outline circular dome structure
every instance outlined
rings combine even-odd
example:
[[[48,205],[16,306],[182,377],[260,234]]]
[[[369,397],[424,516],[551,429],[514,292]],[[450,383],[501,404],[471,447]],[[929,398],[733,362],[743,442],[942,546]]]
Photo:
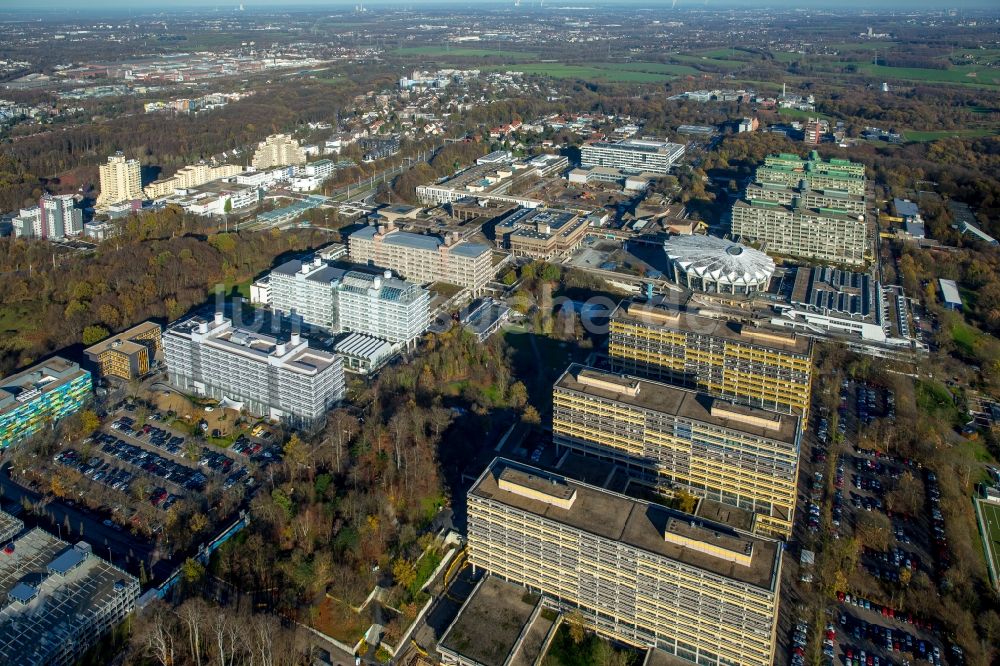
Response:
[[[705,292],[743,295],[766,290],[775,269],[775,262],[764,253],[736,242],[712,236],[693,235],[672,237],[663,244],[675,281],[693,290]]]

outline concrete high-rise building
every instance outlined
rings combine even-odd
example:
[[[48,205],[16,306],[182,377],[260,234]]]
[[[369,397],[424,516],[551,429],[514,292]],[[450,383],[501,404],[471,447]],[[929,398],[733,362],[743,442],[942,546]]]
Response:
[[[40,198],[38,206],[20,210],[20,214],[13,220],[14,235],[19,238],[35,238],[53,240],[59,240],[80,235],[83,230],[82,210],[76,207],[73,195],[55,195],[45,194]]]
[[[806,423],[811,395],[813,339],[761,322],[754,326],[647,302],[621,303],[612,314],[610,321],[609,354],[612,370],[698,390],[739,403],[774,411],[798,415]]]
[[[669,173],[671,167],[683,156],[685,149],[684,145],[657,140],[641,139],[627,139],[616,143],[600,142],[584,144],[581,149],[581,164],[585,167],[607,167],[665,175]]]
[[[274,269],[269,276],[269,303],[274,311],[299,318],[305,323],[334,332],[353,332],[371,335],[393,343],[407,345],[415,341],[429,326],[430,318],[429,309],[430,293],[418,285],[393,277],[390,271],[380,275],[342,269],[330,265],[317,256],[311,261],[292,260]]]
[[[343,398],[344,378],[341,360],[332,354],[310,348],[308,343],[295,333],[288,342],[267,335],[234,327],[220,312],[212,320],[196,317],[173,323],[163,335],[164,354],[170,383],[182,391],[240,405],[253,414],[282,421],[294,427],[309,429],[321,426],[327,412]]]
[[[350,235],[348,239],[349,255],[352,262],[390,269],[399,274],[405,279],[419,283],[443,282],[469,289],[474,297],[481,294],[487,282],[494,277],[491,249],[485,245],[459,240],[456,235],[450,235],[446,240],[432,235],[406,232],[397,230],[391,224],[381,226],[369,225]]]
[[[795,155],[772,155],[757,169],[753,184],[748,187],[743,198],[734,204],[731,215],[731,230],[734,237],[764,245],[768,253],[809,258],[832,263],[856,265],[864,263],[869,247],[869,231],[865,216],[866,204],[866,185],[864,165],[844,160],[822,160],[814,151],[807,161]]]
[[[135,609],[140,590],[138,579],[94,554],[90,545],[84,542],[72,545],[36,528],[13,541],[11,554],[0,556],[0,595],[5,601],[0,613],[0,663],[21,666],[72,666],[105,635],[113,630]]]
[[[301,165],[306,163],[306,155],[304,150],[300,145],[298,141],[285,134],[270,135],[265,141],[260,143],[252,159],[252,166],[258,170],[262,170],[280,166]]]
[[[779,603],[782,556],[780,544],[688,515],[523,465],[498,459],[483,473],[468,492],[468,559],[474,566],[542,595],[542,604],[581,614],[585,622],[602,634],[640,647],[653,647],[698,664],[717,666],[769,666],[774,663],[777,611]]]
[[[115,204],[143,198],[140,165],[137,159],[126,159],[123,153],[120,152],[108,158],[107,163],[99,166],[100,186],[100,193],[95,204],[97,208],[102,209]]]
[[[45,426],[52,423],[81,409],[90,396],[92,387],[91,374],[76,363],[57,356],[0,380],[0,450],[33,434]]]
[[[553,438],[556,446],[619,463],[637,479],[669,491],[681,489],[732,508],[726,510],[757,534],[785,537],[790,536],[796,497],[800,432],[798,417],[741,405],[705,394],[648,380],[573,365],[556,381],[553,391]]]
[[[155,199],[174,194],[175,190],[191,188],[199,186],[214,180],[236,176],[243,172],[242,166],[224,164],[215,166],[200,163],[183,167],[172,176],[154,181],[144,188],[144,193],[147,199]]]

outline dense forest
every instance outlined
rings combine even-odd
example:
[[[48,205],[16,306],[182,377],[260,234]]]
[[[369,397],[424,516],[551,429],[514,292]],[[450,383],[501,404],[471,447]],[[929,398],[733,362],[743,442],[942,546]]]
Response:
[[[0,271],[4,274],[6,287],[0,295],[0,371],[6,373],[61,348],[81,342],[89,345],[106,335],[152,317],[170,320],[203,303],[211,292],[212,285],[230,285],[248,279],[270,267],[277,256],[285,252],[312,248],[327,238],[316,231],[303,230],[214,233],[203,218],[184,214],[179,208],[171,207],[129,218],[119,236],[101,243],[94,253],[69,253],[44,242],[8,238],[0,239]]]

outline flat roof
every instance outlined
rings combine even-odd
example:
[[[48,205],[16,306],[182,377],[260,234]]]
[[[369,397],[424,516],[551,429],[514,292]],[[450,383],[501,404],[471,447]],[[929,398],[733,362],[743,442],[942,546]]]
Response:
[[[957,284],[954,280],[940,278],[939,283],[943,298],[946,303],[957,305],[962,305],[962,299]]]
[[[82,375],[90,375],[87,371],[80,368],[79,364],[55,355],[47,360],[0,380],[0,412],[9,409],[53,388],[57,387]]]
[[[708,572],[773,592],[777,583],[775,574],[780,545],[775,541],[737,532],[731,528],[650,503],[497,457],[470,490],[469,494],[492,500],[614,542],[621,542],[647,552]],[[506,468],[514,468],[538,477],[558,480],[576,494],[573,503],[566,505],[548,503],[500,488],[498,480]],[[666,540],[665,535],[673,518],[676,523],[683,523],[690,534],[713,541],[716,533],[720,538],[733,539],[753,547],[749,565],[741,564]],[[694,522],[694,532],[690,526]]]
[[[109,349],[117,342],[125,343],[137,337],[151,332],[154,330],[161,330],[160,325],[149,320],[99,342],[85,349],[84,352],[89,355],[100,355]],[[122,346],[124,351],[129,352],[129,349]]]
[[[752,326],[722,317],[707,316],[698,311],[663,303],[622,301],[611,314],[611,320],[630,321],[677,331],[699,333],[759,347],[807,356],[811,354],[813,343],[811,338],[795,334],[784,328],[771,325],[768,320],[757,322]],[[765,334],[755,336],[753,332]]]
[[[117,605],[119,596],[128,595],[129,599],[123,604],[125,611],[133,607],[139,591],[139,584],[136,578],[91,553],[88,544],[71,545],[37,528],[14,541],[14,556],[0,555],[0,598],[5,604],[0,613],[0,662],[7,664],[47,664],[63,645],[73,639],[76,631],[113,604]]]
[[[731,402],[691,390],[645,379],[603,371],[572,363],[556,382],[554,387],[615,401],[625,404],[674,416],[792,445],[796,442],[798,431],[798,416],[777,413],[760,409],[735,405]],[[748,410],[750,414],[775,423],[775,428],[759,426],[719,414],[712,414],[712,404],[724,407],[727,411]],[[581,373],[601,379],[603,383],[626,383],[630,386],[635,386],[634,390],[615,391],[589,382],[584,383],[577,380]]]
[[[504,666],[513,652],[517,647],[537,604],[526,601],[526,590],[522,587],[488,575],[480,581],[439,643],[439,649],[445,649],[483,666]]]

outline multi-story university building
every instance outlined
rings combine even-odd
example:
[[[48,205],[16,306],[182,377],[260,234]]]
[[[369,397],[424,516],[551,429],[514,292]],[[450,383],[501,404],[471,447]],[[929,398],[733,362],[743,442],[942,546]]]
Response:
[[[586,218],[570,211],[542,208],[522,208],[515,211],[495,227],[497,237],[514,256],[521,256],[544,260],[549,260],[567,255],[579,247],[586,235],[589,223]]]
[[[768,666],[773,665],[781,564],[781,544],[769,539],[755,537],[666,508],[497,458],[468,491],[468,561],[493,575],[522,585],[543,596],[543,600],[565,612],[578,611],[598,632],[635,645],[658,648],[694,663],[715,666]]]
[[[72,666],[104,636],[113,630],[135,609],[140,590],[139,581],[133,576],[93,554],[91,546],[83,542],[71,545],[37,528],[12,541],[13,553],[0,556],[0,597],[5,601],[0,613],[0,663],[19,666]]]
[[[288,342],[267,335],[234,327],[231,322],[218,312],[212,321],[196,317],[173,323],[162,336],[169,382],[182,391],[240,404],[253,414],[283,421],[294,427],[310,429],[320,426],[325,420],[325,415],[344,395],[344,377],[342,363],[338,357],[320,350],[310,349],[308,342],[295,333]]]
[[[57,240],[80,235],[83,231],[83,211],[75,206],[74,195],[55,195],[45,194],[40,198],[38,206],[22,209],[17,217],[12,220],[14,235],[19,238],[35,238]]]
[[[813,340],[765,322],[752,326],[650,302],[622,302],[613,313],[610,320],[609,355],[612,369],[617,372],[636,375],[701,391],[739,403],[774,411],[798,415],[806,423],[810,403]]]
[[[107,163],[99,166],[100,194],[95,204],[96,208],[103,209],[111,205],[143,198],[141,183],[141,174],[139,162],[135,159],[126,159],[123,153],[120,152],[113,156],[109,157]]]
[[[850,215],[863,215],[866,211],[866,197],[850,195],[843,191],[833,190],[812,190],[765,182],[748,184],[745,197],[749,201],[770,201],[794,208],[803,207],[811,209],[823,209],[834,210]]]
[[[616,143],[600,142],[584,144],[581,149],[581,163],[583,167],[607,167],[666,175],[674,164],[683,156],[685,149],[683,145],[648,139],[627,139]]]
[[[405,345],[415,341],[428,328],[430,321],[430,293],[418,285],[392,277],[391,271],[376,275],[337,268],[328,264],[317,256],[310,262],[292,260],[274,269],[269,276],[269,302],[273,310],[289,316],[301,318],[302,322],[333,332],[357,332],[371,335],[391,342]]]
[[[351,234],[348,239],[349,257],[352,262],[393,270],[407,280],[423,284],[437,282],[443,282],[468,289],[476,296],[480,295],[488,281],[494,277],[491,249],[485,245],[463,241],[454,236],[444,239],[431,235],[406,232],[395,229],[391,223],[385,225],[369,225]]]
[[[3,379],[0,383],[0,450],[33,434],[43,427],[81,409],[90,395],[92,386],[91,374],[76,363],[57,356]]]
[[[99,378],[115,377],[125,380],[141,378],[151,370],[158,355],[162,354],[161,326],[151,321],[147,321],[93,345],[84,350],[92,367]]]
[[[285,134],[270,135],[265,141],[259,144],[252,159],[252,165],[254,169],[261,170],[278,166],[306,164],[306,155],[304,150],[300,145],[298,141]]]
[[[863,164],[841,159],[822,160],[814,150],[808,159],[803,159],[796,155],[788,154],[779,154],[766,157],[763,165],[757,169],[755,176],[756,182],[777,184],[796,189],[845,192],[847,195],[865,197],[866,190],[865,168]]]
[[[556,446],[619,463],[638,480],[668,490],[684,489],[694,494],[741,510],[754,533],[771,536],[790,536],[795,505],[800,433],[798,416],[775,413],[653,381],[571,365],[555,383],[553,393],[553,436]]]
[[[244,169],[240,166],[224,164],[216,166],[200,163],[183,167],[172,176],[154,181],[144,188],[144,193],[147,199],[155,199],[174,194],[175,190],[195,187],[217,179],[233,177],[242,173]]]
[[[834,159],[823,162],[814,151],[808,160],[785,154],[769,156],[756,172],[754,183],[748,186],[743,199],[736,202],[732,210],[732,236],[766,245],[767,252],[831,262],[856,265],[864,262],[868,245],[868,226],[866,220],[865,173],[863,164]]]
[[[807,258],[832,263],[856,265],[864,264],[868,243],[868,226],[863,215],[851,215],[828,209],[795,208],[774,202],[758,200],[751,201],[737,200],[732,209],[731,233],[738,239],[764,245],[768,253]]]

